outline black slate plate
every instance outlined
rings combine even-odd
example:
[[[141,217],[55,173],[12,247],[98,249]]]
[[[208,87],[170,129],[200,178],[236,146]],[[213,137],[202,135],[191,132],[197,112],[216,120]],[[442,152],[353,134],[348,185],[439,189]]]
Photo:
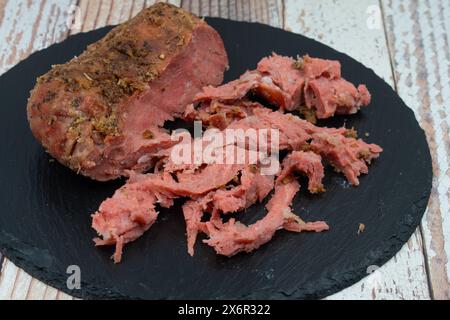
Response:
[[[328,170],[325,182],[327,193],[314,197],[302,191],[295,199],[294,210],[306,220],[326,220],[332,228],[329,232],[317,234],[279,232],[271,242],[252,254],[241,254],[230,259],[215,255],[211,248],[198,243],[195,257],[191,258],[186,251],[184,223],[179,206],[163,211],[157,224],[139,240],[126,246],[122,264],[114,265],[110,259],[112,248],[95,248],[91,240],[96,233],[90,228],[90,216],[104,198],[111,195],[123,182],[99,183],[77,175],[55,162],[49,162],[49,157],[31,135],[26,119],[26,105],[29,91],[34,85],[36,77],[46,72],[52,64],[62,63],[83,51],[86,46],[104,36],[111,28],[105,28],[71,37],[65,41],[35,54],[19,64],[0,78],[0,134],[2,138],[0,165],[2,172],[0,183],[0,249],[6,256],[33,276],[67,293],[84,298],[148,298],[153,299],[232,298],[320,298],[338,291],[360,280],[372,265],[380,266],[390,259],[408,239],[418,225],[428,202],[432,177],[430,154],[425,137],[412,112],[385,82],[364,66],[347,56],[308,38],[262,25],[208,18],[209,23],[221,33],[230,57],[231,68],[226,77],[227,81],[254,67],[260,59],[274,51],[280,54],[294,56],[308,53],[312,56],[340,60],[344,77],[355,83],[366,83],[373,96],[371,106],[354,116],[337,118],[322,124],[355,126],[360,134],[371,133],[365,140],[380,144],[385,150],[380,159],[371,166],[369,175],[362,177],[360,188],[349,187],[342,176]],[[81,269],[82,289],[70,291],[66,286],[68,265],[78,265]],[[251,207],[244,215],[247,222],[264,213],[263,205]],[[366,224],[366,232],[357,236],[358,223]]]

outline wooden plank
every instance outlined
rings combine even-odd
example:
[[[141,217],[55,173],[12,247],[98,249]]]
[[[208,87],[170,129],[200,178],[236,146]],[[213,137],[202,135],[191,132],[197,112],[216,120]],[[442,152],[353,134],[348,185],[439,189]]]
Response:
[[[248,21],[264,23],[281,28],[283,24],[282,5],[282,0],[255,0],[257,1],[246,0],[184,0],[181,4],[183,8],[192,12],[200,16],[220,17],[240,21]]]
[[[111,1],[107,1],[103,0],[101,2],[101,7],[100,5],[99,12],[97,18],[97,24],[105,26],[108,25],[109,19],[111,14],[111,10],[113,6],[112,2]]]
[[[49,286],[46,286],[46,289],[44,295],[43,300],[57,300],[58,292],[56,289]]]
[[[220,6],[219,1],[208,1],[210,5],[209,6],[209,16],[217,17],[220,16]]]
[[[83,20],[82,31],[85,32],[89,31],[95,28],[97,22],[101,7],[101,2],[97,0],[93,0],[95,1],[80,1],[80,3],[87,2],[89,3],[86,6],[82,5],[82,8],[86,8],[86,12],[83,12],[84,19]]]
[[[282,1],[265,1],[267,6],[266,12],[268,13],[268,20],[272,26],[276,26],[282,28],[284,27],[284,21],[283,10],[283,5]]]
[[[390,64],[390,60],[379,2],[375,0],[350,0],[343,2],[321,2],[314,0],[297,1],[293,0],[286,0],[284,4],[285,24],[286,29],[303,34],[322,42],[350,55],[372,69],[392,86],[395,85]],[[426,274],[426,267],[424,259],[421,234],[419,229],[397,255],[372,275],[349,288],[328,298],[331,299],[426,299],[430,297]]]
[[[449,124],[450,120],[450,110],[448,106],[450,99],[450,5],[449,1],[382,1],[385,16],[387,24],[387,31],[399,94],[414,111],[419,122],[426,133],[433,161],[434,178],[430,202],[422,226],[433,298],[438,299],[450,299],[450,266],[449,262],[450,252],[450,231],[449,200],[450,178],[449,174],[450,152]]]
[[[137,14],[143,10],[146,4],[146,1],[144,0],[134,0],[131,11],[131,17],[135,17]]]
[[[0,24],[1,26],[5,13],[6,2],[7,3],[5,0],[1,0],[0,3]]]
[[[2,267],[2,272],[0,276],[0,300],[10,300],[15,287],[16,278],[19,271],[19,270],[16,266],[11,263],[6,259]]]
[[[34,279],[24,271],[20,269],[7,259],[5,259],[2,268],[2,272],[0,278],[0,300],[40,300],[44,299],[53,300],[72,300],[72,297],[44,284],[36,279]]]
[[[56,298],[56,300],[73,300],[75,299],[71,296],[61,291],[58,291]]]
[[[219,2],[219,13],[218,17],[226,18],[230,18],[229,13],[228,4],[228,0],[215,0]],[[214,0],[211,1],[214,2]]]
[[[20,269],[7,259],[5,259],[1,269],[2,273],[0,275],[0,300],[72,300],[72,297],[49,286],[32,277],[24,271]]]

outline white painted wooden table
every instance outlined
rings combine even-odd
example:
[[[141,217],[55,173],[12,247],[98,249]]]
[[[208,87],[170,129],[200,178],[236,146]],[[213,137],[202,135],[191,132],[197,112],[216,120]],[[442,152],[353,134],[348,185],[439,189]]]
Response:
[[[186,0],[171,2],[200,15],[217,16],[237,20],[256,21],[306,35],[348,54],[371,68],[397,90],[399,94],[414,111],[421,125],[425,129],[433,158],[434,181],[431,198],[423,221],[412,237],[397,255],[385,265],[358,283],[328,298],[335,299],[450,299],[450,265],[448,259],[450,252],[450,218],[449,214],[450,154],[449,124],[450,106],[450,0],[281,0]],[[33,52],[63,40],[71,34],[125,21],[155,1],[131,0],[0,0],[0,75]],[[73,298],[40,282],[19,269],[0,254],[0,299],[71,299]],[[79,23],[69,24],[69,18],[73,11]]]

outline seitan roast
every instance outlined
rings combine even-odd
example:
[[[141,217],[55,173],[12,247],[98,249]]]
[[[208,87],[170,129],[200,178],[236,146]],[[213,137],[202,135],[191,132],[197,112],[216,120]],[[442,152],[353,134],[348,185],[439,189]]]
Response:
[[[222,40],[218,33],[204,21],[185,11],[169,4],[157,3],[139,14],[131,20],[115,28],[102,39],[88,47],[84,53],[65,64],[55,66],[49,72],[38,79],[36,87],[32,90],[28,105],[28,118],[34,136],[58,161],[79,173],[101,181],[113,179],[123,175],[125,170],[143,171],[152,166],[152,154],[173,144],[168,133],[160,127],[166,122],[183,114],[187,105],[192,102],[193,97],[206,85],[220,85],[228,61]]]

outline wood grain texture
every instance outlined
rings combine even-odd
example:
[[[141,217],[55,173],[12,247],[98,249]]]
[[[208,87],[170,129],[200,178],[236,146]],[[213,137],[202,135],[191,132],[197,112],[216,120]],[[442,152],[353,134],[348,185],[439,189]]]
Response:
[[[450,299],[450,266],[449,262],[450,252],[450,218],[449,214],[450,182],[450,142],[449,133],[450,111],[449,103],[450,99],[450,1],[433,1],[382,1],[387,24],[387,33],[395,71],[395,76],[399,94],[414,111],[419,122],[426,133],[432,156],[434,177],[430,202],[422,226],[433,299]]]
[[[449,299],[449,267],[447,258],[450,251],[450,220],[448,216],[449,188],[449,172],[448,168],[450,149],[448,137],[448,108],[444,103],[449,99],[449,65],[450,5],[448,1],[382,1],[382,7],[377,0],[348,0],[344,2],[331,1],[323,2],[308,0],[169,0],[173,4],[181,6],[199,15],[221,17],[236,20],[258,22],[280,27],[314,38],[350,55],[370,67],[390,84],[396,86],[407,104],[413,108],[428,137],[433,155],[433,167],[436,177],[431,201],[422,227],[425,242],[422,246],[422,235],[418,230],[396,257],[361,282],[329,298],[334,299],[425,299],[430,297],[430,290],[427,285],[426,266],[430,269],[431,291],[434,298]],[[0,74],[4,72],[31,53],[64,39],[69,35],[123,22],[136,14],[143,8],[153,4],[154,0],[44,0],[40,1],[24,0],[0,0],[0,39],[5,40],[0,42]],[[34,279],[5,259],[2,264],[0,254],[0,299],[72,299],[71,297]],[[72,13],[69,8],[76,3],[79,7],[74,24],[70,24]],[[385,31],[383,17],[388,27]],[[424,260],[425,252],[428,264]]]
[[[4,39],[0,43],[0,73],[4,72],[19,61],[27,56],[31,53],[46,47],[53,43],[60,41],[66,37],[68,33],[67,20],[68,15],[66,10],[73,4],[75,4],[75,0],[53,0],[31,1],[7,1],[3,0],[0,9],[2,9],[0,31],[0,39]]]
[[[16,267],[13,263],[6,259],[5,259],[0,277],[0,300],[73,300],[72,297],[49,286],[33,278],[24,271]]]
[[[382,14],[378,1],[373,0],[335,1],[320,2],[313,0],[296,1],[289,0],[285,2],[285,29],[313,38],[353,57],[372,69],[392,86],[394,86],[389,54],[383,25]],[[426,299],[430,297],[426,273],[421,234],[419,229],[397,255],[386,264],[362,281],[328,298],[330,299]]]
[[[189,1],[185,0],[181,2],[181,6],[185,9],[190,11],[197,15],[202,16],[220,17],[238,21],[246,21],[263,23],[277,27],[283,27],[283,13],[282,11],[283,5],[281,0],[199,0],[193,0]]]

